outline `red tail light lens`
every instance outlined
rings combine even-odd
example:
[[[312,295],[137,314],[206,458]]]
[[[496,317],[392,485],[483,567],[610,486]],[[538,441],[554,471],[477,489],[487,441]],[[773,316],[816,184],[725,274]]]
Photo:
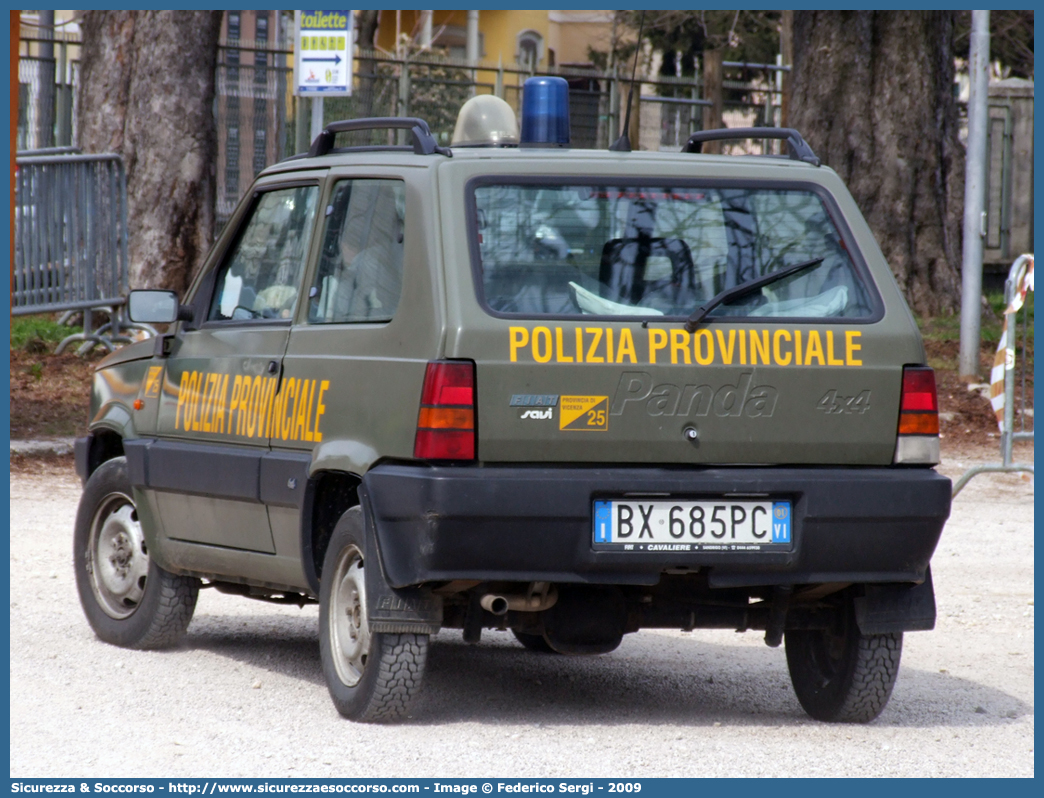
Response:
[[[933,368],[926,367],[904,366],[898,434],[937,435],[939,431],[937,394]]]
[[[427,365],[418,418],[414,457],[418,459],[475,460],[475,423],[474,406],[475,372],[473,363],[460,361],[434,361]]]

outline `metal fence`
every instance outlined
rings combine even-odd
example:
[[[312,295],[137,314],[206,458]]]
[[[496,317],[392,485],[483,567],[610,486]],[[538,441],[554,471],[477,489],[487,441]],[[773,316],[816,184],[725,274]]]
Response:
[[[250,43],[237,43],[233,46],[220,48],[216,74],[215,112],[218,150],[216,213],[219,225],[223,225],[256,174],[267,166],[294,153],[294,108],[291,95],[292,69],[286,65],[287,51],[255,47]],[[241,64],[243,53],[249,54],[249,64]]]
[[[21,38],[25,50],[32,45],[54,54],[50,56],[20,54],[18,70],[19,90],[19,111],[16,149],[21,150],[33,150],[58,146],[70,146],[76,141],[77,93],[79,82],[79,62],[70,56],[79,42],[37,38]]]
[[[983,210],[983,288],[990,291],[1001,291],[1011,263],[1019,252],[1033,252],[1034,216],[1033,178],[1034,134],[1034,90],[1032,80],[1006,79],[989,85],[989,93],[986,132],[986,167]],[[967,100],[958,99],[958,107],[962,142],[967,136]]]
[[[216,110],[218,138],[218,222],[223,225],[255,175],[269,164],[307,148],[311,103],[294,98],[288,50],[245,46],[240,42],[219,48]],[[439,143],[449,144],[460,105],[476,94],[495,94],[520,111],[523,83],[535,73],[530,69],[482,64],[476,66],[432,52],[409,53],[397,56],[375,51],[357,51],[353,66],[353,95],[323,99],[323,124],[342,119],[372,116],[417,116],[426,120]],[[701,78],[660,77],[640,80],[635,88],[634,113],[640,121],[638,148],[649,150],[679,150],[692,133],[703,128],[703,108],[710,105]],[[571,145],[575,148],[606,148],[617,137],[629,88],[628,76],[590,69],[564,67],[552,72],[570,82]],[[782,87],[779,77],[786,67],[725,62],[724,69],[745,74],[752,79],[723,81],[723,120],[728,127],[779,126]],[[775,152],[776,143],[755,141],[731,144],[732,149],[747,152]],[[370,138],[356,143],[391,143]]]
[[[291,51],[270,42],[234,40],[220,46],[216,74],[217,180],[216,215],[219,226],[224,224],[256,174],[269,165],[306,148],[310,126],[310,105],[293,97]],[[353,66],[354,81],[352,97],[324,99],[323,122],[366,116],[420,116],[426,120],[440,143],[449,143],[459,106],[475,93],[497,94],[519,111],[523,82],[535,72],[525,67],[483,64],[475,65],[430,51],[391,55],[383,52],[356,50]],[[18,145],[24,149],[76,143],[78,64],[72,55],[78,52],[78,41],[23,38],[23,55],[19,66],[20,104]],[[702,129],[706,90],[701,77],[683,78],[662,76],[640,80],[635,88],[634,109],[640,132],[635,149],[679,150],[692,132]],[[628,91],[629,68],[620,72],[562,66],[550,72],[569,81],[572,146],[578,148],[606,148],[618,135]],[[728,127],[780,125],[781,74],[785,67],[725,62],[723,121]],[[761,152],[778,145],[758,142],[728,144],[733,151]],[[42,45],[54,57],[41,57],[31,46]]]
[[[449,143],[459,106],[473,94],[496,94],[520,111],[522,86],[533,70],[484,64],[477,66],[429,52],[397,57],[375,52],[361,52],[355,58],[353,97],[327,99],[324,103],[324,121],[369,115],[418,116],[425,119],[441,143]],[[681,148],[691,133],[702,128],[702,107],[709,105],[701,77],[640,79],[636,84],[634,113],[642,120],[640,147],[652,150]],[[616,138],[629,86],[628,76],[591,69],[565,67],[550,71],[570,83],[570,113],[573,148],[605,148]],[[789,68],[770,65],[754,65],[726,62],[723,67],[756,75],[750,81],[724,80],[724,117],[730,126],[778,126],[782,87],[775,75]]]
[[[84,310],[84,332],[69,337],[58,346],[60,353],[70,341],[79,340],[113,349],[113,342],[128,340],[120,334],[119,308],[125,303],[128,288],[126,179],[122,157],[111,154],[89,155],[44,150],[18,154],[15,209],[15,251],[12,315]],[[99,330],[92,330],[90,309],[106,309],[110,313],[111,321]]]
[[[225,222],[255,175],[266,166],[304,149],[310,119],[309,106],[293,97],[291,52],[284,41],[232,41],[220,46],[217,69],[215,111],[218,138],[216,212],[219,225]],[[426,119],[441,143],[449,143],[458,107],[474,93],[495,93],[519,110],[522,84],[533,72],[525,67],[469,63],[426,51],[395,56],[382,52],[356,50],[353,97],[325,99],[324,121],[365,116],[419,116]],[[1010,263],[1009,251],[1032,250],[1032,192],[1017,166],[1022,153],[1019,137],[1032,139],[1032,112],[1012,114],[1020,102],[1032,109],[1032,91],[991,86],[990,167],[987,202],[987,257]],[[79,39],[66,34],[52,38],[23,36],[19,75],[19,120],[17,146],[19,150],[76,144]],[[634,95],[640,132],[635,148],[650,150],[680,150],[691,133],[703,128],[708,92],[701,74],[686,78],[662,76],[641,80]],[[573,147],[605,148],[618,134],[628,91],[629,68],[618,72],[563,66],[550,71],[569,80]],[[722,62],[723,123],[727,128],[781,125],[782,74],[789,68],[776,65]],[[779,143],[753,141],[726,144],[728,152],[778,152]]]

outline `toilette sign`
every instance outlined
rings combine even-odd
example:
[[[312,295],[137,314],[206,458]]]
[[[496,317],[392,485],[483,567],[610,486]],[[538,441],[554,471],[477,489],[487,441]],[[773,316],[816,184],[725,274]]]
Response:
[[[297,10],[295,14],[295,43],[294,56],[295,94],[302,96],[350,96],[352,79],[352,50],[353,12],[349,10]]]

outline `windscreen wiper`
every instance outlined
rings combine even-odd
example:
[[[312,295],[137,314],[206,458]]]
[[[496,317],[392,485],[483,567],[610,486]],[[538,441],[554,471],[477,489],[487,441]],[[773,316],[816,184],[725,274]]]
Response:
[[[703,305],[695,310],[688,318],[685,324],[685,329],[690,333],[695,331],[703,319],[714,309],[722,304],[781,279],[817,265],[825,261],[825,256],[794,265],[733,287],[720,292]]]

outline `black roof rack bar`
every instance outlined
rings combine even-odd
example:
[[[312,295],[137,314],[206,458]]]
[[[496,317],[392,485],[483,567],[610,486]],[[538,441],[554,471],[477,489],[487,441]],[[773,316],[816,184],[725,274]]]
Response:
[[[821,160],[813,151],[797,130],[789,128],[761,127],[750,127],[699,131],[691,135],[683,150],[687,153],[700,153],[704,142],[711,141],[753,139],[778,139],[785,140],[789,147],[791,159],[805,162],[817,167],[821,165]]]
[[[318,157],[328,154],[333,148],[336,133],[361,130],[394,129],[407,129],[413,133],[413,152],[420,155],[440,154],[452,158],[451,149],[438,146],[425,120],[413,117],[377,117],[338,121],[327,124],[322,132],[313,142],[309,152],[309,157]]]

